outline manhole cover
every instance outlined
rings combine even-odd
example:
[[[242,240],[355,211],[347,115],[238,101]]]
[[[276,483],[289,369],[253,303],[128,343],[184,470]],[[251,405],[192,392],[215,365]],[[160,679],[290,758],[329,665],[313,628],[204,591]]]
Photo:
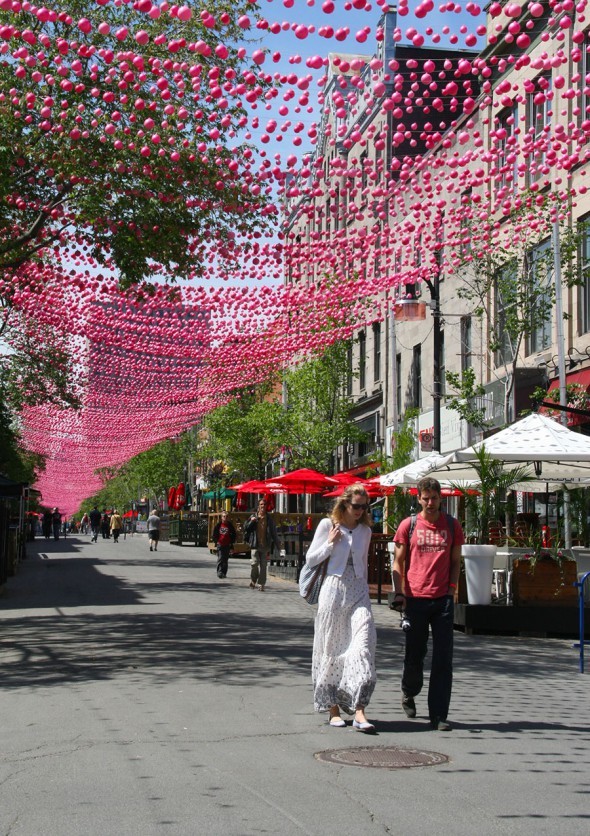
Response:
[[[315,758],[321,761],[341,765],[376,768],[397,769],[437,765],[448,762],[449,758],[441,753],[406,748],[392,747],[361,747],[345,750],[329,750],[315,754]]]

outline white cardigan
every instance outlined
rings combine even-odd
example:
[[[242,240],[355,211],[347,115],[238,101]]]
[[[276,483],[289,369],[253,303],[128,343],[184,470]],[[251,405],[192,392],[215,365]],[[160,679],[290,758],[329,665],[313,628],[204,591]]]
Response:
[[[350,553],[352,552],[354,571],[357,578],[367,578],[367,563],[368,551],[372,533],[370,527],[363,524],[359,525],[352,533],[341,524],[340,531],[342,536],[336,541],[330,544],[327,539],[333,523],[328,517],[320,521],[306,556],[306,563],[312,567],[317,565],[328,558],[327,574],[341,577],[346,567]]]

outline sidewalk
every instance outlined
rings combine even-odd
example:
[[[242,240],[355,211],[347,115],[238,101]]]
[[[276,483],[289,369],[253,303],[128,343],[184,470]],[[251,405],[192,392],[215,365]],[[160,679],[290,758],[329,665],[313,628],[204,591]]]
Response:
[[[0,599],[0,721],[3,745],[0,756],[0,833],[12,836],[199,834],[402,834],[587,834],[590,824],[587,779],[590,762],[590,676],[579,675],[572,642],[456,635],[455,684],[450,716],[455,730],[447,734],[430,731],[424,696],[417,698],[419,718],[407,720],[398,702],[403,639],[396,614],[374,603],[378,632],[378,685],[368,713],[379,731],[374,737],[328,727],[323,716],[313,714],[310,672],[314,609],[300,599],[294,584],[271,577],[265,593],[248,589],[249,562],[232,559],[227,580],[217,580],[214,557],[205,549],[160,544],[158,553],[150,553],[143,535],[115,543],[78,536],[56,542],[37,540]],[[317,761],[316,752],[356,748],[401,747],[444,754],[450,761],[438,766],[396,770],[342,766]]]

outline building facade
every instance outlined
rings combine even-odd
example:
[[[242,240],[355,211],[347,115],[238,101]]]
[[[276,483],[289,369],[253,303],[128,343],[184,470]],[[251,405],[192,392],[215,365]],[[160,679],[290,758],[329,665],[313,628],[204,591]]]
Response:
[[[354,404],[354,418],[367,435],[367,441],[340,452],[339,467],[354,467],[378,453],[389,453],[401,419],[410,407],[420,411],[416,423],[423,453],[437,446],[443,453],[458,449],[531,409],[531,393],[542,388],[555,398],[559,363],[565,361],[569,402],[584,406],[590,378],[590,204],[586,184],[590,129],[590,78],[584,17],[563,26],[564,12],[557,14],[541,4],[515,4],[510,18],[497,3],[488,9],[487,44],[480,53],[403,45],[396,41],[396,12],[385,14],[378,31],[375,55],[331,54],[322,120],[314,153],[285,193],[286,283],[341,281],[372,290],[365,317],[356,308],[351,323],[349,394]],[[483,425],[469,422],[448,406],[454,390],[447,380],[447,371],[479,387],[468,404],[485,419]],[[585,432],[590,429],[581,416],[568,418]]]

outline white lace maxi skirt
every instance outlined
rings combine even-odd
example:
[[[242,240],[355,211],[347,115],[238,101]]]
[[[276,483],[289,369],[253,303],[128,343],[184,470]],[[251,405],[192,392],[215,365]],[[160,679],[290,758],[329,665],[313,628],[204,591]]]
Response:
[[[352,561],[349,560],[342,577],[327,575],[322,585],[315,625],[312,665],[312,678],[314,690],[314,706],[316,711],[324,711],[337,704],[348,713],[353,713],[358,706],[364,707],[368,705],[376,684],[375,658],[376,634],[366,579],[355,577]]]

